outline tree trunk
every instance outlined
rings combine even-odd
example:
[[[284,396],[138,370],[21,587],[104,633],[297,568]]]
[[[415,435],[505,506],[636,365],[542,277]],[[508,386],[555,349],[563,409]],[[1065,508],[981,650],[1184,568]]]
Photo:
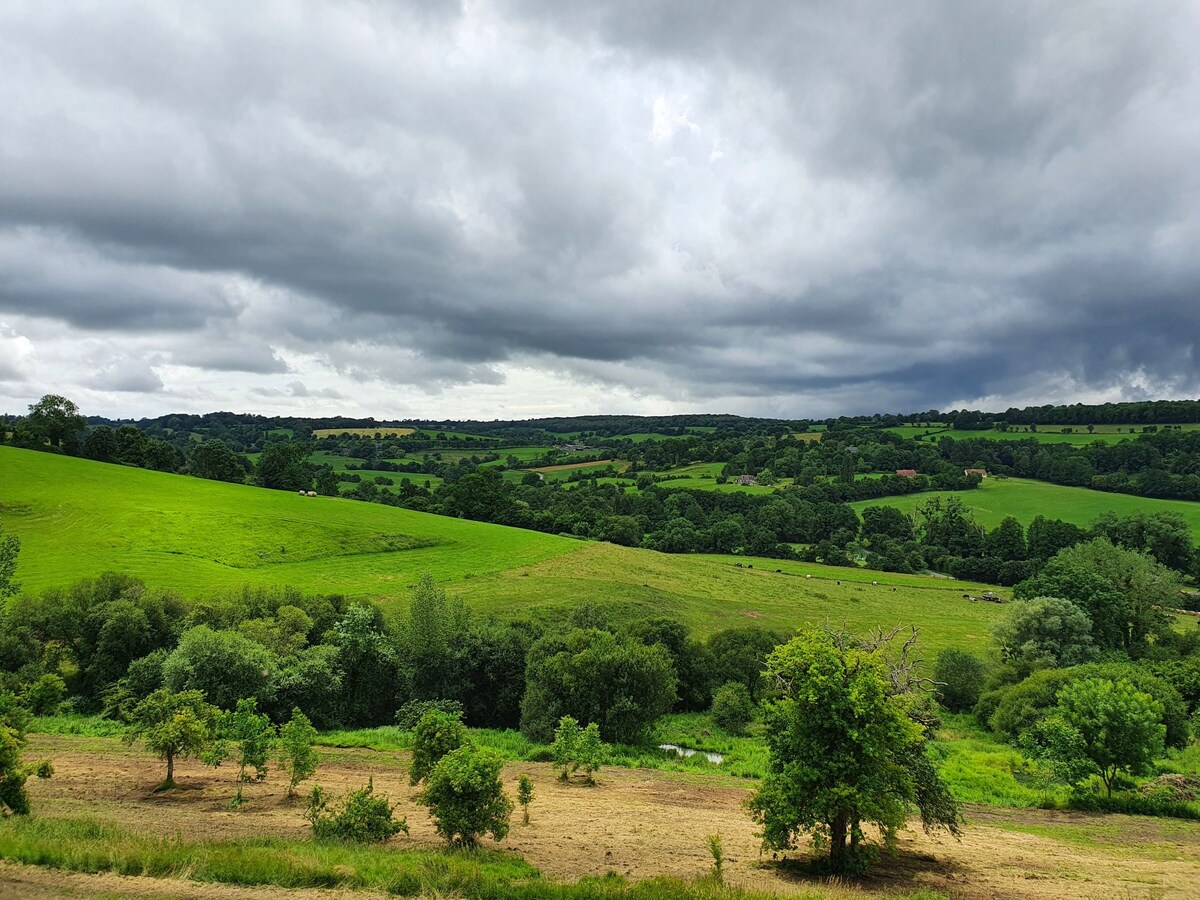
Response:
[[[830,829],[830,867],[833,872],[838,873],[844,871],[846,863],[845,858],[848,818],[845,813],[838,813],[831,822]]]
[[[166,780],[163,784],[169,786],[174,784],[173,778],[174,760],[174,755],[171,751],[166,754],[167,770]]]

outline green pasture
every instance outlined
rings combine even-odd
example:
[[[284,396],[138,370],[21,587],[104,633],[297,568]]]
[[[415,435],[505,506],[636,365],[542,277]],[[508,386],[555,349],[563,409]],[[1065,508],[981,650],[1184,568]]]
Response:
[[[850,505],[860,511],[864,506],[881,505],[894,506],[909,514],[932,497],[958,496],[974,514],[977,521],[989,527],[996,527],[1006,516],[1012,516],[1026,524],[1038,515],[1060,519],[1082,526],[1090,525],[1102,513],[1111,511],[1123,516],[1138,513],[1174,512],[1180,514],[1190,525],[1194,534],[1200,539],[1200,503],[1185,501],[1152,499],[1016,478],[986,478],[976,490],[957,492],[929,492],[857,502]]]
[[[611,466],[616,472],[624,471],[628,466],[627,462],[615,459],[574,463],[564,463],[527,470],[536,472],[541,475],[544,481],[565,481],[577,473],[600,469],[606,469]]]
[[[678,618],[702,634],[737,625],[760,625],[786,631],[807,623],[830,621],[862,630],[877,625],[920,626],[928,649],[957,645],[981,652],[989,645],[989,628],[1003,607],[963,602],[961,594],[983,588],[944,579],[890,575],[804,563],[716,556],[668,555],[337,498],[314,498],[0,446],[0,512],[5,528],[24,542],[16,576],[27,590],[40,591],[112,570],[134,574],[153,588],[168,588],[193,598],[255,585],[290,585],[304,591],[371,598],[392,610],[406,608],[412,585],[427,571],[483,615],[561,619],[583,602],[609,607],[617,619],[665,615]]]
[[[926,426],[905,425],[885,428],[883,430],[907,440],[920,439],[927,435],[940,435],[949,431],[949,425],[939,424],[931,424]],[[968,432],[960,432],[960,434],[968,434]]]
[[[679,488],[686,488],[724,492],[739,492],[762,495],[771,494],[787,480],[781,480],[776,486],[754,485],[739,486],[732,478],[724,484],[718,484],[716,480],[725,466],[721,461],[710,463],[694,463],[656,474],[671,476],[671,480],[660,482],[658,486],[666,489]]]

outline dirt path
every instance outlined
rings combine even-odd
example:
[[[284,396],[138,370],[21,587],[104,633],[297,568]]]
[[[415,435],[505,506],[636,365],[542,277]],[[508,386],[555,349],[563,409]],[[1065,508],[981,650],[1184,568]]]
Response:
[[[961,898],[1200,898],[1200,823],[1047,811],[972,808],[964,838],[926,835],[917,828],[901,835],[898,855],[882,861],[871,876],[846,895],[930,887]],[[519,854],[551,877],[567,880],[614,871],[634,879],[660,874],[695,877],[709,870],[706,834],[720,833],[727,858],[727,880],[750,888],[787,893],[815,888],[813,879],[787,875],[760,854],[754,826],[742,807],[750,787],[734,780],[643,770],[605,769],[596,788],[558,783],[549,765],[522,763],[504,769],[510,795],[515,796],[518,774],[530,775],[536,787],[529,828],[515,820],[510,835],[495,847]],[[210,769],[188,760],[177,767],[177,778],[185,788],[162,796],[150,792],[162,774],[155,760],[141,752],[104,739],[31,736],[31,758],[52,757],[57,772],[51,781],[29,781],[30,791],[39,816],[94,816],[124,828],[182,835],[194,840],[269,834],[307,836],[301,802],[287,800],[279,777],[246,789],[247,804],[237,812],[227,809],[234,788],[232,771]],[[376,790],[390,795],[412,827],[411,841],[425,846],[439,843],[424,808],[412,802],[404,754],[328,749],[316,781],[336,793],[362,785],[373,775]]]

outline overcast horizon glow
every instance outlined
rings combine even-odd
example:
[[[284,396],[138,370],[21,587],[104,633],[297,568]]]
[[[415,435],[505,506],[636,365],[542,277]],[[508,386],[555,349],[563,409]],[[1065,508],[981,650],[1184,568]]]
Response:
[[[46,392],[67,394],[88,414],[127,417],[220,410],[308,416],[443,419],[708,412],[787,417],[1200,396],[1200,3],[780,2],[493,0],[489,2],[15,2],[0,5],[0,409],[15,414]]]

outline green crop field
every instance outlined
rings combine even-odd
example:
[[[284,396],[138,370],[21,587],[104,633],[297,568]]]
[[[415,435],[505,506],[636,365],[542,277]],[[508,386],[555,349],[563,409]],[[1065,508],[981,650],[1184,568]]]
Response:
[[[681,619],[703,635],[728,626],[753,624],[784,629],[826,621],[861,629],[876,625],[918,625],[928,651],[950,645],[985,650],[991,622],[1003,612],[1001,607],[963,602],[961,594],[982,587],[948,580],[824,567],[806,563],[713,556],[668,555],[335,498],[317,498],[0,447],[0,512],[6,528],[23,540],[17,575],[27,590],[39,591],[112,570],[134,573],[153,588],[169,588],[191,597],[255,585],[291,585],[305,591],[372,598],[393,609],[406,606],[410,587],[427,570],[481,614],[558,618],[585,601],[611,606],[618,617],[666,615]]]
[[[888,497],[851,504],[857,510],[870,505],[890,505],[909,513],[932,497],[958,496],[972,510],[977,521],[989,527],[997,526],[1006,516],[1012,516],[1026,524],[1038,515],[1060,519],[1082,526],[1089,525],[1104,512],[1112,511],[1122,516],[1136,513],[1174,512],[1180,514],[1190,525],[1194,534],[1200,540],[1200,503],[1171,500],[1160,500],[1058,485],[1037,481],[1013,478],[1004,479],[988,478],[976,490],[960,492],[928,492],[896,497]]]

